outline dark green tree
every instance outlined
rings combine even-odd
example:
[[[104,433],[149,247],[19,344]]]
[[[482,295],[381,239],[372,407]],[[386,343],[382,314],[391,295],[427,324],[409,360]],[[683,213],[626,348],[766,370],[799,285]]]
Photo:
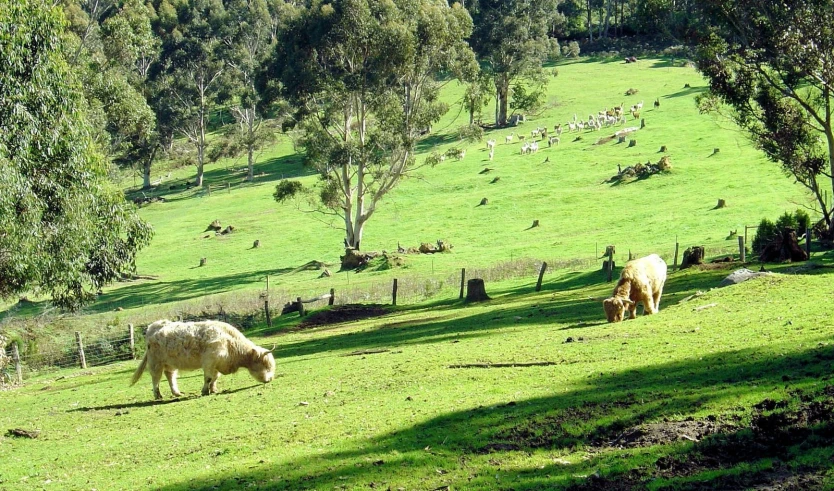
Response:
[[[306,132],[302,142],[308,163],[318,170],[322,178],[322,188],[318,194],[321,206],[344,222],[346,247],[360,249],[364,228],[384,197],[418,166],[415,157],[415,145],[429,127],[449,108],[439,100],[440,74],[465,74],[471,80],[477,69],[472,51],[465,41],[471,31],[470,15],[457,4],[451,6],[444,0],[395,0],[383,2],[368,0],[340,0],[331,2],[316,1],[285,29],[260,84],[267,100],[273,99],[276,89],[296,108],[296,120]]]
[[[150,77],[159,96],[154,104],[162,131],[169,140],[179,133],[193,146],[195,152],[193,162],[196,168],[195,187],[203,186],[204,168],[209,156],[209,141],[207,137],[212,111],[216,108],[219,94],[225,90],[228,79],[223,77],[227,64],[223,56],[224,48],[222,35],[232,21],[222,2],[214,0],[190,0],[171,3],[163,0],[156,5],[157,15],[154,26],[160,34],[162,42],[160,60],[151,67]]]
[[[546,80],[542,71],[542,62],[555,54],[555,48],[559,46],[548,35],[554,22],[559,16],[557,9],[562,0],[479,0],[470,4],[469,8],[474,22],[474,29],[471,39],[472,45],[482,63],[484,71],[493,77],[496,94],[496,104],[495,121],[498,126],[506,125],[508,116],[508,104],[511,86],[523,79],[534,79],[540,84]]]
[[[49,292],[57,306],[73,310],[90,301],[102,286],[133,270],[136,253],[151,240],[152,228],[136,216],[134,206],[125,202],[123,195],[108,182],[106,162],[95,146],[86,117],[86,104],[82,90],[67,61],[63,35],[64,21],[61,10],[42,0],[26,1],[0,0],[0,56],[5,66],[0,72],[0,296],[5,297],[31,290]]]
[[[807,188],[814,197],[830,231],[832,226],[830,205],[825,198],[825,188],[834,193],[834,84],[834,3],[830,0],[769,2],[758,0],[706,0],[698,4],[702,17],[709,22],[701,33],[697,55],[697,67],[709,79],[711,93],[699,99],[703,111],[730,109],[729,116],[748,133],[755,144],[773,161],[779,163],[785,172]]]

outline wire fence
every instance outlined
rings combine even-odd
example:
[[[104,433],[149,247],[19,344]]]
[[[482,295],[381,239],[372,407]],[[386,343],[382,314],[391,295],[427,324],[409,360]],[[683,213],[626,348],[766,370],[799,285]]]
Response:
[[[311,287],[299,292],[275,288],[255,293],[249,292],[235,295],[201,299],[167,312],[169,318],[185,321],[215,319],[230,323],[244,331],[270,322],[270,315],[279,316],[284,308],[301,298],[307,311],[334,305],[392,302],[392,280],[366,281],[331,289],[329,293]],[[69,336],[65,343],[41,350],[36,343],[15,343],[20,350],[15,356],[13,343],[0,352],[0,386],[18,383],[35,375],[61,369],[94,367],[139,358],[145,353],[144,330],[127,325],[123,331],[86,340],[78,332],[75,339]],[[465,278],[478,278],[488,282],[528,278],[534,283],[545,261],[535,259],[523,258],[499,263],[487,268],[475,268],[431,275],[404,275],[397,278],[396,300],[399,305],[416,303],[446,295],[457,295]],[[603,258],[589,257],[548,261],[546,275],[565,270],[590,270],[598,266]],[[738,252],[736,248],[710,248],[710,256],[727,256]],[[677,264],[674,251],[659,254],[670,265]],[[629,253],[614,254],[614,261],[622,265],[633,255]]]

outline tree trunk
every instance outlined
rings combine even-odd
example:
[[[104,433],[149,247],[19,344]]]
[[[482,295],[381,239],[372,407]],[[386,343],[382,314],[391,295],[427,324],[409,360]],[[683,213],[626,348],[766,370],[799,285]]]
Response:
[[[151,163],[152,159],[148,159],[143,162],[143,189],[149,189],[151,186],[151,179],[150,175],[151,171]]]
[[[589,42],[593,42],[592,18],[592,9],[591,0],[587,0],[586,4],[587,6],[587,25],[589,36]]]
[[[608,38],[608,34],[609,30],[611,15],[612,0],[606,0],[606,13],[603,32],[603,37]]]
[[[255,110],[256,110],[254,104],[251,108],[246,109],[247,117],[247,128],[248,132],[247,145],[247,161],[248,165],[247,180],[251,182],[254,178],[254,160],[255,144],[254,140],[255,128],[255,119],[256,115]]]
[[[507,74],[499,74],[496,79],[498,112],[496,122],[496,126],[505,126],[507,123],[508,95],[509,87],[509,79]]]

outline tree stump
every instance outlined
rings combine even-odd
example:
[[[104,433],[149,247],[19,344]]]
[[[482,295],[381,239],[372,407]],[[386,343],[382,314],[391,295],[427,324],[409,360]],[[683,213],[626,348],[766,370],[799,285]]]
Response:
[[[713,155],[718,154],[720,152],[720,148],[714,148],[712,156]]]
[[[260,242],[259,240],[255,240],[252,247],[255,248],[259,248],[260,246]]]
[[[199,266],[202,267],[206,265],[207,263],[207,258],[204,257],[200,259]]]
[[[645,120],[643,117],[641,120],[641,129],[645,128],[646,125]]]
[[[629,148],[632,147],[636,146],[637,143],[636,140],[632,140],[634,139],[630,140],[628,146]]]
[[[667,151],[667,147],[668,146],[665,145],[661,146],[660,151],[662,153],[668,152]]]
[[[495,177],[490,183],[492,184],[497,183],[500,179],[500,177]]]
[[[618,143],[625,143],[626,141],[626,137],[622,135],[618,137]]]
[[[220,219],[215,219],[215,220],[211,222],[205,231],[207,231],[211,230],[216,232],[221,230],[222,228],[221,224],[219,220]]]
[[[478,302],[490,300],[490,297],[486,294],[484,281],[483,279],[475,278],[467,281],[467,292],[465,302]]]
[[[602,264],[602,272],[607,272],[609,271],[608,260],[604,260]],[[616,263],[612,259],[610,270],[613,271],[616,267]]]
[[[694,246],[689,248],[684,251],[681,263],[680,269],[684,269],[689,267],[693,265],[698,265],[703,263],[704,257],[704,246]]]
[[[715,208],[717,209],[724,208],[726,205],[726,201],[723,199],[718,199],[718,201]]]
[[[531,226],[531,228],[534,228],[539,226],[540,224],[539,220],[537,219],[535,220],[534,220]]]
[[[221,235],[226,235],[231,233],[235,230],[234,226],[230,225],[229,224],[221,233]]]
[[[787,261],[793,262],[798,261],[806,261],[808,257],[807,253],[803,248],[799,246],[797,237],[794,228],[785,227],[777,238],[765,246],[761,253],[759,258],[762,263],[766,262]]]
[[[480,202],[479,206],[483,206],[488,204],[488,200],[487,198],[483,198]]]

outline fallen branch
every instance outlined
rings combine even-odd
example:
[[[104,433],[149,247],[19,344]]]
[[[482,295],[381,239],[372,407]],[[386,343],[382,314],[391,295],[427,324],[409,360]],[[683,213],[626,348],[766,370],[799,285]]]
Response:
[[[693,311],[699,311],[703,310],[717,306],[717,303],[713,303],[709,304],[693,308]]]
[[[558,365],[558,362],[546,361],[548,362],[529,362],[507,363],[485,363],[465,364],[449,365],[448,368],[495,368],[518,367],[548,366]]]
[[[355,351],[341,356],[357,356],[369,354],[376,354],[381,353],[388,352],[391,350],[387,349],[378,349],[374,350],[365,350]]]

